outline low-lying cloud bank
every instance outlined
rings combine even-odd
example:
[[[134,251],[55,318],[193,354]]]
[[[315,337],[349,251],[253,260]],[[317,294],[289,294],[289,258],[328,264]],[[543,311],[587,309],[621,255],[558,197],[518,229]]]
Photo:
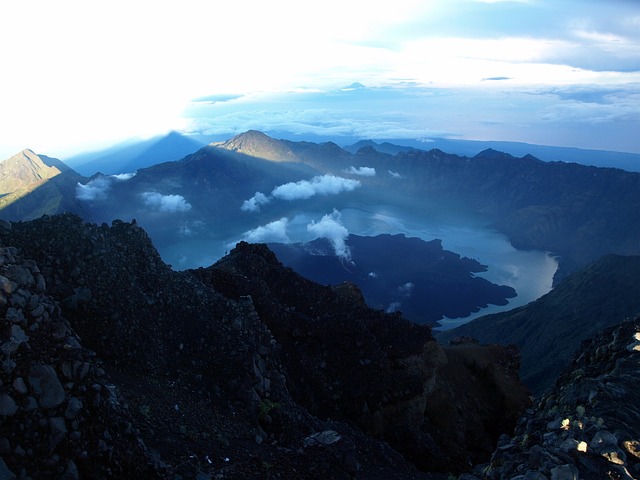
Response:
[[[344,178],[328,174],[314,177],[310,180],[303,180],[296,182],[291,182],[275,187],[269,197],[259,191],[249,199],[244,201],[240,210],[250,212],[259,211],[261,206],[267,204],[273,199],[277,199],[290,201],[307,199],[317,195],[335,195],[344,192],[352,191],[362,185],[358,180]]]
[[[376,172],[375,168],[371,167],[357,167],[351,166],[348,168],[343,170],[345,173],[355,175],[370,177],[375,176]]]
[[[290,243],[291,241],[287,233],[287,228],[289,224],[288,218],[285,217],[243,233],[242,238],[245,241],[252,243],[267,243],[271,242],[284,243]],[[238,242],[234,242],[231,246],[233,247]]]
[[[261,192],[257,192],[254,196],[249,199],[244,201],[241,207],[241,210],[251,212],[259,211],[261,206],[269,203],[272,200]]]
[[[114,181],[125,181],[134,177],[136,173],[125,173],[127,174],[122,174],[106,176],[98,176],[85,184],[77,183],[76,188],[76,199],[84,201],[88,201],[105,200],[108,196],[108,194]]]
[[[331,175],[326,175],[313,177],[310,181],[304,180],[296,182],[292,182],[278,186],[272,191],[271,195],[275,198],[286,200],[308,199],[316,195],[334,195],[346,191],[351,191],[357,188],[361,185],[359,181]]]

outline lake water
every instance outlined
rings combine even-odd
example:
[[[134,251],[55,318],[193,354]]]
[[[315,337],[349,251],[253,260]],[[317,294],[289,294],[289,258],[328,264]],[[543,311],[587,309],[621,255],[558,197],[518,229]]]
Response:
[[[456,327],[482,315],[509,310],[526,304],[537,299],[551,290],[554,275],[558,266],[556,258],[546,252],[516,250],[504,235],[490,229],[478,222],[465,218],[435,216],[388,205],[369,206],[353,204],[340,208],[340,221],[349,233],[364,236],[372,236],[385,233],[394,234],[403,234],[408,237],[417,237],[427,241],[440,239],[444,248],[465,257],[473,258],[488,267],[488,271],[476,274],[494,283],[513,287],[518,294],[505,306],[490,305],[467,317],[454,319],[442,318],[438,329],[444,330]],[[232,243],[240,239],[242,232],[238,232],[235,236],[215,239],[185,238],[180,242],[159,249],[163,259],[177,269],[194,268],[200,266],[209,266],[224,255]],[[315,238],[307,229],[308,223],[321,221],[327,210],[301,212],[288,217],[286,232],[291,242],[306,242]],[[282,240],[265,238],[265,242]]]
[[[476,274],[496,284],[512,286],[518,295],[510,300],[507,306],[490,305],[467,317],[451,319],[445,317],[439,321],[441,330],[453,328],[480,316],[509,310],[527,304],[552,290],[553,278],[558,266],[557,259],[549,253],[535,250],[525,251],[517,250],[512,246],[507,237],[478,223],[474,224],[467,219],[452,218],[446,222],[441,218],[433,219],[423,216],[418,217],[388,206],[364,210],[358,208],[342,210],[343,222],[351,232],[361,235],[376,235],[382,233],[400,233],[426,240],[441,239],[443,247],[462,256],[472,258],[487,266],[487,272]]]

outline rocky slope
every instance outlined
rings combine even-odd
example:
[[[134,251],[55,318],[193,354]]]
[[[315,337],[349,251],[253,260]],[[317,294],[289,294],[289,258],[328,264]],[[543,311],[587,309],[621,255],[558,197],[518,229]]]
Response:
[[[629,256],[607,255],[585,268],[569,276],[550,292],[536,301],[510,311],[481,317],[455,329],[438,334],[439,341],[446,342],[458,336],[469,336],[477,339],[482,343],[517,344],[522,352],[521,377],[536,396],[543,394],[567,365],[582,342],[627,317],[634,317],[640,313],[640,256]]]
[[[126,404],[104,369],[104,365],[95,353],[82,347],[79,338],[61,313],[60,306],[46,294],[46,280],[35,262],[21,257],[15,247],[1,247],[0,252],[0,333],[0,478],[23,478],[118,478],[149,477],[155,472],[145,458],[143,446]]]
[[[175,272],[162,262],[145,232],[133,223],[114,222],[112,226],[87,224],[71,214],[12,224],[0,234],[0,241],[9,255],[1,273],[7,278],[2,332],[3,358],[0,429],[2,473],[44,478],[313,478],[437,478],[426,471],[459,472],[488,457],[499,434],[510,431],[528,397],[517,379],[518,354],[510,349],[463,344],[445,350],[434,341],[428,328],[366,308],[357,289],[347,285],[334,289],[317,285],[284,268],[264,246],[243,244],[213,267],[192,272]],[[14,259],[20,267],[15,272],[8,267]]]
[[[610,328],[584,343],[570,365],[558,379],[555,385],[526,416],[522,417],[513,437],[504,436],[488,464],[477,466],[473,475],[465,474],[459,480],[500,479],[533,479],[537,480],[584,479],[640,479],[640,386],[640,317]]]
[[[425,470],[461,471],[483,456],[500,431],[509,429],[519,408],[528,403],[528,394],[514,375],[519,366],[519,354],[512,349],[501,347],[456,346],[444,349],[435,342],[428,327],[416,325],[395,314],[387,314],[366,307],[359,290],[351,284],[343,284],[334,288],[318,285],[285,268],[265,246],[249,244],[242,242],[227,256],[208,269],[193,271],[205,284],[231,298],[240,299],[249,294],[260,317],[268,327],[282,350],[282,362],[288,373],[287,385],[294,399],[322,418],[329,417],[355,423],[367,433],[386,440]],[[465,389],[474,390],[474,395],[463,396]]]

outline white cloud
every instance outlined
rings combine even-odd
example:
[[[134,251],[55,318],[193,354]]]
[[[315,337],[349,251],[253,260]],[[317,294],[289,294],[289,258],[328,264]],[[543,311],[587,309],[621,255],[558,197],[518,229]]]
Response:
[[[379,275],[375,272],[370,272],[368,275],[368,277],[373,278],[377,278],[378,276]]]
[[[358,167],[350,166],[349,168],[345,169],[344,168],[344,172],[349,174],[363,176],[375,176],[376,172],[375,168],[369,167]]]
[[[254,196],[247,200],[245,200],[241,206],[241,211],[254,212],[259,211],[261,206],[269,203],[273,198],[290,201],[310,198],[316,195],[334,195],[346,191],[351,191],[357,188],[361,185],[359,181],[331,175],[315,176],[310,180],[303,180],[296,182],[291,182],[277,186],[272,191],[270,197],[258,191]]]
[[[387,307],[386,312],[388,313],[392,313],[397,311],[401,308],[402,304],[401,302],[393,302]]]
[[[157,192],[145,192],[141,194],[144,200],[146,206],[156,209],[161,212],[166,212],[171,213],[188,211],[192,208],[191,204],[187,202],[183,196],[179,195],[164,195]]]
[[[319,222],[312,222],[307,225],[307,230],[318,237],[327,238],[332,245],[337,256],[347,261],[351,262],[351,253],[349,248],[345,242],[349,234],[347,228],[342,224],[340,211],[334,210],[331,215],[325,214]]]
[[[284,184],[277,187],[272,191],[271,195],[275,198],[289,200],[307,199],[317,195],[329,195],[338,194],[345,191],[351,191],[357,188],[361,185],[359,181],[330,175],[314,176],[310,181],[306,180]]]
[[[84,201],[105,200],[111,187],[111,179],[101,176],[89,181],[87,184],[76,183],[76,198]]]
[[[262,193],[257,191],[256,194],[248,200],[245,200],[242,205],[241,208],[242,211],[253,212],[259,211],[261,206],[269,203],[271,199]]]
[[[287,229],[289,221],[285,216],[283,218],[269,223],[263,226],[259,226],[256,228],[243,233],[242,238],[246,241],[252,243],[265,243],[269,242],[290,243],[290,240],[287,234]]]
[[[408,297],[411,295],[414,289],[415,285],[411,282],[408,282],[398,287],[398,290],[403,296]]]
[[[180,236],[189,237],[193,235],[193,231],[190,227],[186,225],[181,225],[183,226],[180,226],[178,231]]]
[[[394,178],[402,178],[402,175],[396,171],[388,170],[389,175],[390,175]]]
[[[125,181],[135,177],[136,173],[134,172],[132,173],[128,173],[116,174],[110,176],[113,178],[119,181]]]

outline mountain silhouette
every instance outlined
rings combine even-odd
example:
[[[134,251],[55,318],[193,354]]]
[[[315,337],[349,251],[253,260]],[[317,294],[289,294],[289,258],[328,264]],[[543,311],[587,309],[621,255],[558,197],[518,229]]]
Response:
[[[160,163],[178,160],[192,153],[203,147],[204,143],[174,131],[166,135],[142,141],[128,142],[100,151],[81,154],[66,160],[65,163],[84,175],[90,176],[98,172],[109,175],[115,174],[130,173]]]

